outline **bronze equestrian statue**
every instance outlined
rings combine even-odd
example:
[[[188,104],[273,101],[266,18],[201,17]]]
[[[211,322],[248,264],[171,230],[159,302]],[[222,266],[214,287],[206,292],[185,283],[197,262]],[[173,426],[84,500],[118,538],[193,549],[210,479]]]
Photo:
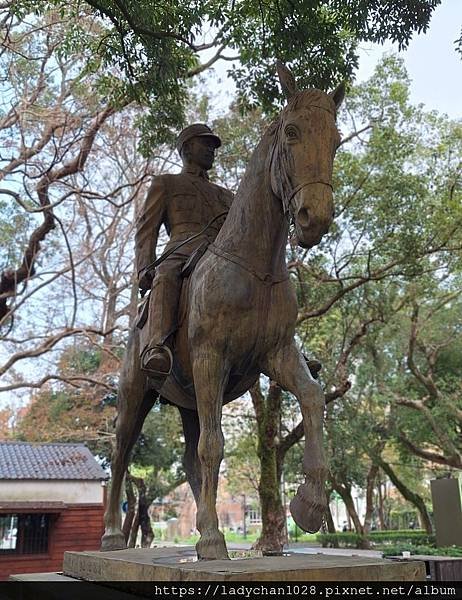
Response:
[[[176,332],[170,345],[174,360],[171,372],[167,377],[150,377],[141,367],[140,328],[131,330],[119,382],[116,442],[112,465],[112,483],[105,519],[106,530],[102,539],[102,550],[124,549],[125,541],[121,529],[120,501],[123,478],[129,463],[130,454],[148,412],[159,395],[179,408],[185,435],[184,468],[197,504],[197,525],[200,535],[196,548],[199,559],[228,559],[224,537],[218,528],[216,501],[219,469],[223,454],[224,441],[221,427],[222,405],[246,393],[262,372],[297,397],[302,413],[305,436],[304,467],[305,477],[290,505],[293,520],[305,531],[318,531],[326,509],[325,480],[327,470],[323,449],[323,417],[325,401],[321,387],[313,378],[303,356],[294,341],[297,307],[296,295],[286,266],[286,247],[290,222],[294,224],[298,244],[306,249],[318,244],[333,220],[332,170],[334,157],[341,140],[336,125],[336,113],[344,94],[343,84],[330,94],[314,89],[299,92],[291,72],[278,62],[278,74],[287,103],[276,122],[270,125],[254,152],[224,223],[214,241],[209,244],[182,286]]]

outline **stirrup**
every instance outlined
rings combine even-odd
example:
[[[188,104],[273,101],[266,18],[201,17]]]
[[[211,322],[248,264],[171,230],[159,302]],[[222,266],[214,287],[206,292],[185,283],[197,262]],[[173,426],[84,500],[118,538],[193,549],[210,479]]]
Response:
[[[168,377],[171,374],[173,366],[173,356],[172,352],[168,346],[164,345],[157,345],[155,346],[146,348],[141,357],[141,369],[145,372],[151,377],[156,379],[160,379]],[[169,368],[167,372],[150,369],[146,364],[149,360],[149,354],[153,351],[161,352],[166,354],[169,360]]]

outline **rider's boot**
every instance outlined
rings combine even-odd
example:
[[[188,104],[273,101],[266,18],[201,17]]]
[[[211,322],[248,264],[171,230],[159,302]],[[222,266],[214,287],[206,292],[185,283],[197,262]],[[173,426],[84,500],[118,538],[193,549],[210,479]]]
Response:
[[[169,347],[165,345],[157,345],[150,347],[148,346],[144,351],[141,357],[141,369],[147,373],[152,377],[158,379],[167,377],[171,372],[173,364],[173,356]]]
[[[176,329],[178,301],[181,288],[181,280],[174,271],[165,273],[158,273],[154,280],[150,295],[148,320],[146,324],[149,342],[144,347],[141,354],[141,367],[149,376],[158,380],[166,378],[171,372],[173,364],[173,356],[171,350],[165,342]]]

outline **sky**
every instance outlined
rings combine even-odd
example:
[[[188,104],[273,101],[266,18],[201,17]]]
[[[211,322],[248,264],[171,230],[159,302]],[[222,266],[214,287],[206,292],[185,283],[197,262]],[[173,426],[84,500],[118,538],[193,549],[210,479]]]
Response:
[[[356,81],[363,81],[371,75],[375,66],[385,52],[393,51],[404,58],[405,64],[412,81],[411,88],[411,101],[416,104],[423,103],[428,110],[434,109],[455,119],[462,119],[462,56],[455,51],[454,40],[459,38],[462,25],[462,0],[443,0],[441,5],[435,10],[431,19],[429,28],[425,34],[414,35],[406,51],[398,52],[397,46],[390,43],[383,45],[365,45],[361,46],[360,61]]]
[[[462,118],[462,56],[456,52],[454,42],[459,37],[462,26],[462,0],[442,0],[441,5],[434,11],[426,33],[414,34],[407,50],[399,52],[397,44],[387,43],[383,45],[375,44],[364,44],[360,46],[360,59],[355,81],[360,83],[372,75],[375,66],[385,53],[393,52],[403,57],[411,80],[411,102],[415,104],[424,104],[427,109],[445,113],[450,117],[456,119]],[[212,115],[226,111],[234,90],[233,84],[225,75],[231,64],[223,61],[214,67],[215,76],[208,81],[207,87],[213,94],[213,108]]]

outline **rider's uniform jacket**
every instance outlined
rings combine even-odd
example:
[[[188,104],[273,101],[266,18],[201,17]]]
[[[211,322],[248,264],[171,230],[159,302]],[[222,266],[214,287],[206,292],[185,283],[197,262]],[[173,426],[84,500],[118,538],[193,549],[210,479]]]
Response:
[[[229,210],[233,199],[233,194],[224,188],[209,181],[205,171],[186,166],[180,174],[167,174],[155,177],[146,199],[144,206],[136,226],[135,244],[136,250],[136,266],[138,274],[155,260],[156,248],[160,228],[163,223],[170,238],[164,252],[191,236],[198,233],[215,217]],[[225,215],[215,221],[204,234],[181,248],[181,254],[187,257],[206,239],[213,242],[224,221]]]

